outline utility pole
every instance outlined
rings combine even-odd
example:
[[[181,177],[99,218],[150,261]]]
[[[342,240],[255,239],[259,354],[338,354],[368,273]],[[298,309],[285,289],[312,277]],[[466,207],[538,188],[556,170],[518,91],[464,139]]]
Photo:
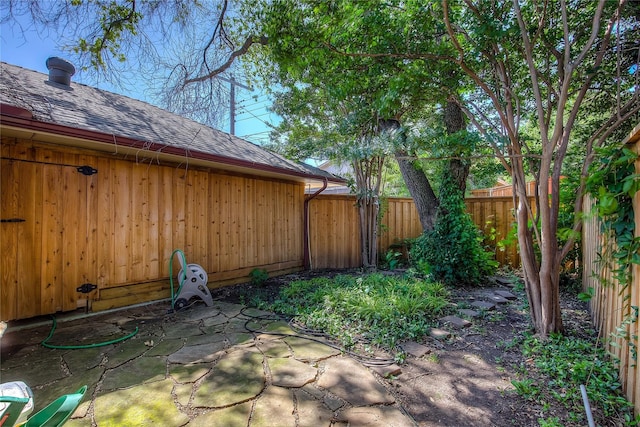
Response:
[[[253,90],[249,87],[236,82],[232,74],[230,79],[225,78],[217,75],[217,79],[230,83],[230,134],[235,136],[235,87],[237,86],[243,89],[250,90]]]

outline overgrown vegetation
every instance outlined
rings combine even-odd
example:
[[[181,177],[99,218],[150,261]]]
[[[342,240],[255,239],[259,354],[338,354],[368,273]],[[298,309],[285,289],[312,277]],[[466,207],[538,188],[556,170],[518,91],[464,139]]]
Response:
[[[482,236],[466,210],[460,190],[445,177],[440,192],[440,204],[436,224],[432,231],[425,233],[416,240],[411,249],[411,258],[413,263],[421,272],[431,274],[435,280],[451,285],[479,284],[487,276],[495,272],[497,265],[490,252],[485,251],[482,245]]]
[[[623,286],[627,286],[631,281],[631,264],[640,264],[640,237],[634,237],[635,224],[632,200],[635,194],[640,188],[640,177],[635,172],[635,163],[639,156],[629,149],[612,146],[598,151],[598,161],[594,162],[587,184],[587,189],[596,199],[597,214],[601,221],[601,232],[611,238],[606,241],[600,256],[606,267],[611,268],[614,278]]]
[[[615,282],[620,288],[619,293],[628,292],[628,288],[632,283],[632,264],[640,264],[640,237],[635,237],[635,221],[633,205],[633,198],[640,188],[640,176],[635,173],[635,164],[640,156],[628,148],[612,147],[599,150],[598,161],[593,163],[587,185],[587,189],[596,200],[596,211],[601,224],[601,232],[604,237],[602,247],[598,254],[601,269],[611,271],[611,281],[603,274],[596,275],[603,286],[613,286]],[[638,336],[630,333],[631,325],[638,322],[639,307],[630,304],[629,299],[625,299],[624,310],[629,313],[610,338],[614,341],[622,338],[627,344],[631,358],[637,362]]]
[[[405,340],[416,339],[428,333],[430,326],[434,324],[436,318],[444,313],[449,303],[447,289],[441,283],[430,283],[414,278],[404,278],[375,273],[363,276],[340,275],[333,278],[317,278],[309,280],[293,281],[281,289],[279,297],[274,303],[261,307],[293,317],[307,327],[323,331],[338,340],[347,348],[352,348],[361,337],[372,344],[392,351],[399,342]]]
[[[523,367],[523,379],[511,381],[517,392],[526,399],[539,403],[543,408],[543,417],[539,419],[540,426],[563,426],[557,418],[548,414],[549,402],[554,401],[560,402],[568,410],[568,420],[586,425],[586,415],[579,385],[585,385],[593,413],[599,415],[601,419],[596,419],[596,424],[604,426],[625,424],[631,426],[640,425],[640,417],[633,419],[633,406],[624,397],[616,368],[605,351],[601,346],[594,346],[593,340],[589,339],[552,334],[546,341],[534,336],[529,336],[520,344],[524,355],[531,362],[531,366]]]

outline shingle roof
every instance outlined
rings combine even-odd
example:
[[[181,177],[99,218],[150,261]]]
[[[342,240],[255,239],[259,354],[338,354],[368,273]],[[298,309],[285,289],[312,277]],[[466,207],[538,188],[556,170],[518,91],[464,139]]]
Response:
[[[304,175],[327,178],[331,181],[342,181],[338,177],[309,165],[292,161],[240,138],[212,128],[141,101],[78,83],[72,82],[70,88],[56,83],[49,82],[47,74],[0,62],[0,103],[16,106],[30,111],[34,119],[38,121],[114,135],[115,144],[118,137],[134,139],[155,147],[176,147],[187,151],[190,156],[197,157],[198,153],[204,153],[232,161],[239,160],[247,163],[281,169],[283,174]]]

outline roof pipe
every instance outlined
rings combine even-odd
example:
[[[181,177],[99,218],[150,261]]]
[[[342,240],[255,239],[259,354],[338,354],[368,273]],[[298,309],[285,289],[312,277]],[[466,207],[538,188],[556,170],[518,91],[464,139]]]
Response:
[[[323,191],[327,188],[328,182],[327,178],[323,178],[323,186],[317,191],[309,196],[305,196],[304,207],[304,269],[309,271],[311,268],[310,244],[309,231],[309,202],[316,197]]]

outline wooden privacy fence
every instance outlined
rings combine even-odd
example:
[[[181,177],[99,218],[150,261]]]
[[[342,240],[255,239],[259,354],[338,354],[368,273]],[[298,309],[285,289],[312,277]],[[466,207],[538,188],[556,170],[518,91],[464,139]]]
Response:
[[[633,264],[631,283],[623,286],[614,279],[611,271],[599,261],[606,237],[602,235],[599,222],[593,208],[594,202],[588,198],[585,202],[585,217],[583,225],[583,290],[593,289],[593,297],[590,302],[590,308],[593,321],[607,349],[619,363],[619,377],[628,400],[634,404],[636,415],[640,415],[640,370],[637,365],[637,355],[640,332],[640,323],[637,310],[640,305],[640,265]],[[635,194],[633,201],[633,208],[635,220],[635,236],[640,238],[640,192]],[[640,126],[634,130],[628,142],[635,142],[633,148],[636,153],[640,152],[638,145],[640,138]],[[640,173],[640,161],[635,160],[636,173]]]
[[[600,231],[600,224],[595,214],[589,213],[583,221],[583,287],[585,291],[593,288],[593,296],[589,304],[593,322],[601,337],[605,347],[619,363],[619,376],[627,397],[634,404],[636,413],[640,415],[640,371],[637,366],[637,352],[634,358],[634,351],[637,351],[638,339],[640,335],[640,324],[637,317],[637,309],[640,305],[640,265],[633,264],[632,282],[624,287],[614,279],[611,270],[600,262],[599,254],[603,247],[605,238]],[[636,236],[640,236],[638,232],[640,228],[640,198],[637,193],[634,203]],[[593,207],[593,202],[589,200],[585,205]],[[630,337],[630,342],[624,337]]]
[[[360,266],[360,244],[358,224],[358,216],[355,195],[321,195],[310,202],[310,250],[313,269],[330,268],[356,268]],[[497,244],[510,236],[515,221],[512,197],[475,197],[466,199],[467,209],[475,223],[485,235],[485,246],[495,254],[495,259],[502,265],[519,266],[519,258],[516,238],[508,240],[505,246]],[[409,198],[389,198],[384,201],[382,210],[384,214],[379,234],[378,248],[381,256],[391,248],[401,250],[404,240],[417,237],[423,232],[413,200]]]

